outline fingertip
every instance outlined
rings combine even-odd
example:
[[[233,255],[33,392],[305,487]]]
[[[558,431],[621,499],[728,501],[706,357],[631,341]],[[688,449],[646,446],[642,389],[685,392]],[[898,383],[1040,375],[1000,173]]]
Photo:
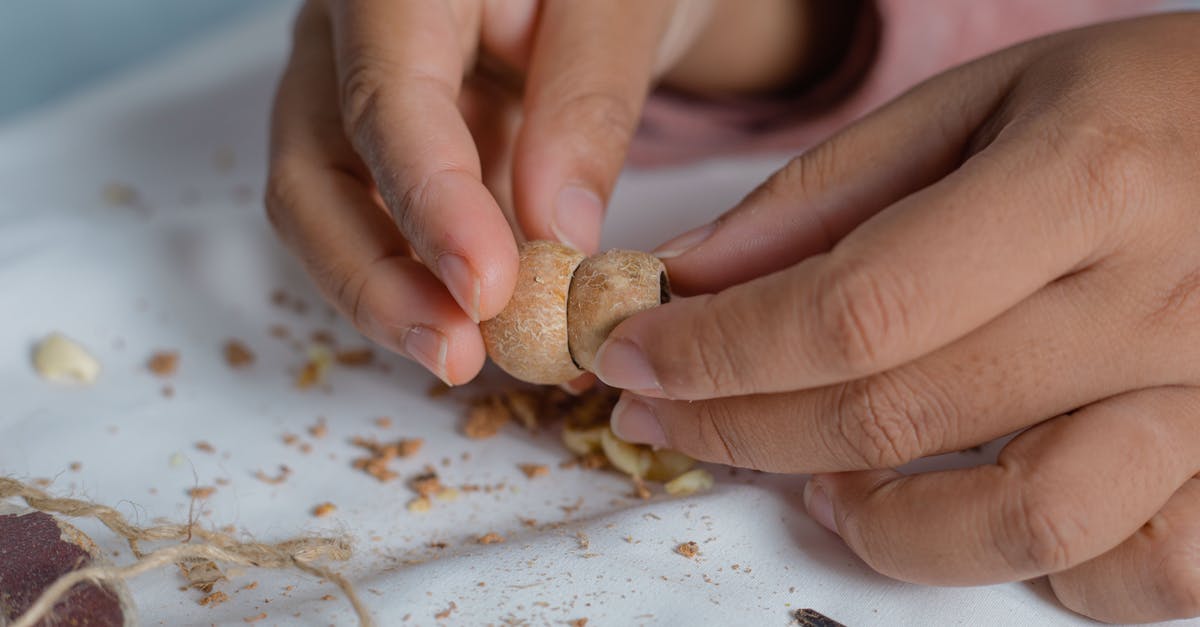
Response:
[[[622,440],[633,443],[650,445],[656,447],[665,447],[668,443],[666,433],[660,420],[650,403],[629,392],[625,392],[621,396],[617,404],[613,409],[611,419],[611,427],[614,433]]]
[[[574,184],[569,184],[561,189],[556,196],[554,209],[549,228],[558,241],[587,254],[593,254],[598,251],[605,210],[604,203],[600,195],[585,186]]]
[[[814,475],[806,482],[803,492],[803,501],[806,510],[811,518],[829,531],[840,535],[835,521],[833,502],[825,486],[819,480],[818,475]]]

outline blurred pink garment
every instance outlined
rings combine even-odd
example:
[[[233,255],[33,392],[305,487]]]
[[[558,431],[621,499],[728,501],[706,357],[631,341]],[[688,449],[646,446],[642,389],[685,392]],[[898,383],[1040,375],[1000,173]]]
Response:
[[[797,152],[815,144],[918,83],[946,69],[1025,40],[1074,27],[1154,12],[1163,5],[1159,0],[873,0],[860,15],[850,50],[839,68],[827,78],[796,96],[773,99],[705,99],[660,89],[648,100],[641,125],[631,147],[630,162],[639,166],[668,165],[722,154],[789,150]]]

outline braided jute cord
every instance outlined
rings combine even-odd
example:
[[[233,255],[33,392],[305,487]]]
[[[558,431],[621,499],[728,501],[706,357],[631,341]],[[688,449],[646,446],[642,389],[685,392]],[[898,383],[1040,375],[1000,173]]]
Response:
[[[133,525],[119,512],[110,507],[77,499],[53,497],[38,488],[8,477],[0,477],[0,500],[20,496],[32,509],[74,517],[93,517],[126,540],[138,561],[126,566],[95,566],[73,571],[61,577],[43,592],[35,603],[10,626],[31,627],[51,612],[54,606],[75,585],[88,581],[99,584],[130,579],[151,570],[182,561],[201,559],[269,569],[294,568],[335,583],[344,593],[363,627],[375,624],[349,581],[337,572],[312,562],[323,559],[345,561],[352,553],[345,539],[316,537],[295,539],[273,544],[239,542],[230,535],[193,526],[172,524],[144,527]],[[203,540],[205,544],[183,544],[143,553],[139,549],[139,541],[186,540],[194,537]]]

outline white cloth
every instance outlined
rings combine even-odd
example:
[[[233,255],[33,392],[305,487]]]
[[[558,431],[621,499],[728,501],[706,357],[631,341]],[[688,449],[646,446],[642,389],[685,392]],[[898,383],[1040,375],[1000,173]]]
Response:
[[[874,574],[828,533],[806,518],[799,499],[804,479],[714,469],[719,483],[712,492],[686,499],[631,500],[627,483],[615,475],[556,468],[566,454],[552,433],[533,437],[513,426],[490,440],[470,441],[458,433],[461,405],[424,394],[433,378],[399,359],[385,359],[394,371],[333,369],[330,391],[294,389],[288,372],[303,356],[267,333],[270,324],[285,323],[298,335],[329,327],[344,345],[363,343],[349,325],[329,315],[295,263],[277,244],[259,208],[264,172],[268,104],[288,45],[289,13],[277,11],[243,22],[58,105],[0,127],[0,399],[0,474],[55,479],[51,491],[111,503],[142,524],[188,516],[188,487],[230,480],[202,505],[204,524],[236,526],[267,542],[316,531],[346,533],[355,539],[356,555],[340,567],[353,581],[381,624],[433,625],[436,614],[456,604],[445,624],[501,624],[512,618],[545,625],[585,617],[596,625],[786,625],[793,610],[811,607],[849,625],[980,625],[1089,624],[1057,605],[1044,582],[957,589],[911,586]],[[628,174],[615,195],[606,244],[645,248],[719,213],[781,163],[781,158],[706,163],[681,170]],[[263,624],[348,624],[353,616],[345,602],[320,600],[335,589],[299,573],[246,570],[225,586],[232,600],[214,608],[200,607],[174,571],[143,576],[131,584],[144,624],[242,624],[242,618],[268,612]],[[425,438],[420,456],[393,464],[406,477],[433,462],[448,485],[508,483],[502,492],[471,493],[421,516],[405,510],[411,492],[400,482],[380,483],[351,468],[354,435]],[[39,337],[58,330],[86,345],[102,361],[104,372],[93,387],[58,386],[39,379],[31,367],[30,350]],[[176,349],[182,355],[171,399],[160,394],[165,381],[146,372],[145,359],[158,349]],[[241,338],[258,359],[245,373],[227,368],[219,352],[226,338]],[[136,188],[140,208],[110,206],[102,190],[113,181]],[[290,313],[270,304],[269,294],[278,287],[311,303],[307,315]],[[120,541],[94,523],[80,523],[120,563],[131,559]],[[295,471],[283,484],[269,485],[251,476],[258,469],[273,475],[281,463]],[[527,480],[516,467],[523,462],[551,464],[550,476]],[[675,545],[696,540],[702,553],[692,561],[673,553]],[[314,448],[308,455],[282,442],[283,433],[297,434]],[[556,528],[525,528],[517,516],[566,523]],[[310,509],[327,500],[338,506],[334,515],[317,520]],[[503,544],[479,545],[473,539],[492,530],[508,538]],[[330,435],[316,440],[305,430],[325,416]],[[981,458],[957,454],[935,463],[975,463]],[[214,166],[218,154],[234,154],[232,170]],[[214,455],[193,448],[202,439],[218,449]],[[373,424],[382,415],[395,421],[386,431]],[[564,513],[582,495],[581,509]],[[257,588],[233,592],[253,580]]]

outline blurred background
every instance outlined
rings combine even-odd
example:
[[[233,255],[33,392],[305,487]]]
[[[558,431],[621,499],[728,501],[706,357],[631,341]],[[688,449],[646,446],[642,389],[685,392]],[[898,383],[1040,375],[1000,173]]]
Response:
[[[247,14],[283,4],[295,4],[284,0],[204,0],[200,2],[145,0],[6,0],[0,3],[0,123],[22,112],[68,95],[131,64],[151,58],[173,46]]]

